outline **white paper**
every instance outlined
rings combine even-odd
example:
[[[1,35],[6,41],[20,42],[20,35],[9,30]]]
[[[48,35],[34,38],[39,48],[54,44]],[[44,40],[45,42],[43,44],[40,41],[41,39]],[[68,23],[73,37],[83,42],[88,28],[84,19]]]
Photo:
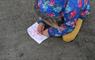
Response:
[[[37,22],[35,23],[27,29],[27,31],[30,37],[33,38],[39,45],[41,43],[49,37],[42,35],[39,33],[38,33],[37,29],[38,23]]]

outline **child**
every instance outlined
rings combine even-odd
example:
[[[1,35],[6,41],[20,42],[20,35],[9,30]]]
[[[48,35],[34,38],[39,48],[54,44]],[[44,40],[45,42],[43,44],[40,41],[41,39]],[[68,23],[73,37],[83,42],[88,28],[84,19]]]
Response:
[[[35,6],[36,13],[39,17],[38,22],[37,20],[38,24],[39,24],[37,29],[39,33],[44,34],[42,35],[53,37],[57,37],[62,36],[71,32],[72,32],[76,25],[76,20],[77,22],[78,18],[84,19],[89,13],[90,9],[90,1],[88,0],[36,0],[35,3],[34,8]]]

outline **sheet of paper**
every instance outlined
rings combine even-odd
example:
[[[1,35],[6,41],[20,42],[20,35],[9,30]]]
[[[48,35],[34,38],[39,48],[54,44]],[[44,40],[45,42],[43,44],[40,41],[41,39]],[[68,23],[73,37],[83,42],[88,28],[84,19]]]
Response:
[[[30,37],[33,38],[39,45],[41,43],[49,37],[42,35],[38,33],[37,29],[38,23],[37,22],[35,23],[27,29],[27,31]]]

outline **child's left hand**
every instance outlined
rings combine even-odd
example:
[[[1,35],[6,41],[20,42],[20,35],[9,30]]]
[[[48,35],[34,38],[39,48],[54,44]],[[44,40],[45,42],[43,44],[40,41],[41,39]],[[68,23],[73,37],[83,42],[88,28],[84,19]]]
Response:
[[[50,20],[45,20],[43,21],[52,27],[57,28],[59,28],[58,23],[54,20],[48,19]]]

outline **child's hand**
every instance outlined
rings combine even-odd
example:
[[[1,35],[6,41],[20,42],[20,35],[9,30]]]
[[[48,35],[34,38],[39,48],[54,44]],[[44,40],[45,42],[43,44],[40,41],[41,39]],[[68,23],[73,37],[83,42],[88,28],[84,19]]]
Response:
[[[53,22],[51,26],[58,29],[59,28],[58,24],[54,23]]]
[[[59,28],[58,23],[54,20],[48,19],[50,20],[44,20],[44,22],[48,24],[50,26],[55,28]]]
[[[43,35],[49,37],[48,30],[49,29],[47,29],[43,31],[42,34]]]
[[[37,26],[37,30],[41,35],[44,30],[44,24],[43,23],[39,23],[38,28]]]

